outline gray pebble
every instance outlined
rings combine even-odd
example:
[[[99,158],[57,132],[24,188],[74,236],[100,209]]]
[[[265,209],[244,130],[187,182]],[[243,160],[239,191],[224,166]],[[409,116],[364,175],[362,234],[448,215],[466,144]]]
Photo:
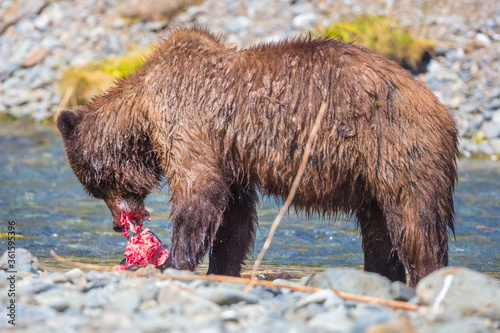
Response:
[[[330,308],[337,305],[342,303],[344,301],[336,293],[329,289],[325,289],[308,295],[306,293],[305,297],[298,301],[295,305],[297,307],[301,307],[306,306],[313,303],[325,305],[323,306]]]
[[[16,271],[19,273],[29,273],[38,275],[39,273],[33,266],[28,264],[23,264],[25,265],[20,265],[16,267]]]
[[[319,314],[311,318],[308,322],[308,327],[315,329],[328,331],[343,332],[350,332],[354,330],[355,324],[351,319],[347,308],[343,306],[338,307],[330,310]]]
[[[482,45],[483,46],[487,47],[491,45],[491,40],[486,34],[482,33],[478,33],[475,38],[476,42]]]
[[[109,279],[115,280],[115,275],[103,273],[98,271],[93,270],[84,274],[84,275],[87,280],[87,281],[91,281],[101,279],[111,280]]]
[[[493,99],[488,103],[487,108],[490,110],[496,110],[500,109],[500,98],[497,98]]]
[[[45,292],[37,294],[34,298],[37,304],[49,306],[57,311],[62,312],[66,310],[70,305],[69,299],[65,296],[63,288],[53,288]]]
[[[5,63],[0,65],[0,82],[2,82],[9,78],[10,76],[20,68],[20,65],[15,63]]]
[[[107,279],[102,278],[98,279],[95,279],[85,284],[84,289],[86,291],[88,291],[95,288],[101,288],[106,286],[109,282],[109,280]]]
[[[392,282],[390,286],[390,290],[391,298],[395,300],[406,301],[410,300],[410,299],[416,295],[416,293],[415,288],[412,288],[405,284],[399,281],[394,281],[396,282]]]
[[[485,133],[487,138],[490,139],[496,138],[500,137],[500,123],[491,121],[490,121],[483,123],[482,129]]]
[[[49,320],[58,316],[58,311],[51,307],[46,305],[36,305],[20,304],[18,303],[16,307],[16,315],[17,319],[16,322],[16,326],[25,327],[29,325],[31,327],[36,327],[39,325],[41,326]]]
[[[256,295],[248,293],[232,288],[221,286],[211,286],[203,288],[198,288],[197,293],[203,297],[219,305],[230,305],[235,303],[244,302],[248,304],[253,304],[258,302],[258,298]]]
[[[54,272],[45,277],[54,283],[63,283],[68,282],[70,281],[69,277],[65,274],[61,272]]]
[[[203,297],[194,291],[186,287],[181,286],[177,284],[168,284],[158,289],[157,300],[159,304],[167,304],[170,306],[178,306],[184,309],[188,313],[220,312],[219,306],[211,301]]]
[[[109,290],[105,288],[95,288],[97,289],[92,289],[87,292],[86,295],[86,302],[85,306],[91,308],[99,308],[104,307],[108,305],[112,296],[112,292]]]
[[[460,106],[459,111],[461,113],[466,113],[464,114],[471,113],[472,113],[478,110],[478,108],[476,104],[470,103],[465,103]]]
[[[109,309],[127,313],[138,309],[141,301],[141,297],[137,288],[112,293],[109,299],[109,303],[106,307]]]
[[[38,293],[46,291],[55,287],[53,283],[46,281],[34,278],[25,278],[17,282],[17,291],[19,295],[26,295],[31,296]]]
[[[241,32],[245,31],[251,26],[252,22],[248,17],[244,16],[238,16],[236,17],[228,17],[228,18],[224,20],[224,26],[227,31],[235,33]]]
[[[301,30],[312,27],[317,24],[318,20],[317,14],[313,13],[304,13],[295,17],[292,21],[292,25],[295,29],[300,30]]]
[[[457,48],[459,49],[450,49],[447,53],[446,51],[446,56],[447,60],[451,62],[455,62],[461,60],[465,55],[465,53],[463,49],[461,48]]]

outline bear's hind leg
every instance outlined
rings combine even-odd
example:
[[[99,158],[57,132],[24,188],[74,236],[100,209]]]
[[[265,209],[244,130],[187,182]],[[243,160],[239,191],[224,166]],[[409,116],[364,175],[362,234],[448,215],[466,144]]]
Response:
[[[228,205],[223,216],[223,221],[218,230],[210,252],[208,274],[213,274],[235,276],[240,276],[240,270],[254,242],[255,230],[257,223],[257,217],[256,204],[258,200],[257,194],[254,188],[248,187],[241,187],[237,183],[231,187],[231,193]]]
[[[406,276],[405,267],[401,261],[396,250],[394,250],[389,233],[387,229],[386,220],[382,211],[376,201],[372,201],[364,206],[356,213],[357,219],[360,226],[362,238],[362,243],[364,255],[364,270],[370,272],[374,272],[382,275],[388,278],[392,281],[400,281],[406,284]]]
[[[426,198],[423,196],[406,202],[402,202],[396,207],[388,207],[384,209],[384,213],[387,219],[387,224],[393,245],[408,270],[410,278],[409,285],[415,287],[419,280],[435,270],[448,265],[448,244],[447,225],[452,225],[452,218],[453,214],[450,209],[443,209],[441,215],[435,200],[430,196]]]

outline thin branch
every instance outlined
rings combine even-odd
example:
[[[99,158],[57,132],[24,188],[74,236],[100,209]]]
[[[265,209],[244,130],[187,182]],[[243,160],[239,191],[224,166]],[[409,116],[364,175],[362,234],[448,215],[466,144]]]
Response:
[[[313,127],[307,141],[301,163],[290,192],[286,200],[279,213],[275,219],[270,229],[269,234],[253,266],[251,276],[252,280],[256,279],[258,269],[262,260],[272,241],[276,230],[282,218],[287,211],[295,195],[301,179],[305,170],[306,164],[307,164],[312,146],[323,117],[327,106],[327,102],[322,102]]]
[[[271,281],[257,280],[253,280],[244,278],[216,275],[205,275],[207,276],[191,275],[182,276],[176,275],[166,275],[158,273],[150,276],[160,279],[165,279],[186,281],[197,280],[216,282],[230,282],[256,285],[265,287],[280,288],[284,288],[296,291],[305,292],[317,292],[323,290],[322,288],[296,285],[280,284]],[[336,293],[340,297],[347,300],[379,304],[396,309],[410,310],[414,311],[418,310],[421,306],[401,301],[390,300],[376,297],[354,294],[341,291],[333,287],[330,281],[328,281],[330,289]],[[120,274],[125,274],[140,277],[142,273],[139,271],[131,271],[113,270],[111,267],[77,262],[61,257],[51,250],[50,253],[56,260],[81,268],[109,272],[114,272]]]

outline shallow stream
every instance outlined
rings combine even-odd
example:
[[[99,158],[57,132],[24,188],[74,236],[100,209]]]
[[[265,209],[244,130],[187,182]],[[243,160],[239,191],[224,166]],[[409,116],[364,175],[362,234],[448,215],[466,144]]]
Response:
[[[109,211],[102,200],[96,200],[87,196],[67,163],[60,137],[53,126],[25,125],[18,123],[0,123],[0,233],[7,233],[7,220],[14,220],[18,237],[16,246],[30,249],[48,268],[57,269],[66,267],[50,257],[49,251],[53,250],[60,255],[74,260],[104,265],[116,265],[124,258],[125,238],[112,230]],[[490,274],[500,279],[500,162],[491,161],[461,160],[459,164],[459,184],[455,191],[456,223],[456,241],[451,234],[450,249],[450,265],[464,266]],[[318,216],[313,216],[308,220],[304,215],[291,213],[283,219],[264,261],[267,267],[283,269],[296,278],[329,267],[362,267],[361,239],[354,223],[346,218],[335,221],[321,221]],[[165,244],[169,244],[170,236],[168,194],[164,191],[153,193],[145,203],[154,220],[146,225],[155,232]],[[261,202],[258,209],[260,227],[255,245],[255,254],[260,250],[279,208],[273,199]],[[0,239],[2,253],[6,246],[6,240],[4,236]]]

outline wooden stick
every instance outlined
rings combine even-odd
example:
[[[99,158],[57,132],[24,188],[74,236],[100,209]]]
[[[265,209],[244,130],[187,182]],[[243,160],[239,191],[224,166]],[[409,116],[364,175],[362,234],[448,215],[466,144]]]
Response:
[[[215,282],[230,282],[256,285],[266,287],[281,288],[285,288],[296,291],[305,292],[317,292],[325,289],[306,286],[282,284],[275,283],[271,281],[257,280],[235,277],[216,275],[205,275],[207,276],[191,275],[182,276],[174,275],[166,275],[159,273],[151,276],[159,279],[184,280],[184,281],[199,280]],[[368,303],[375,303],[396,309],[409,310],[413,311],[418,310],[421,306],[401,301],[390,300],[376,297],[354,294],[341,291],[333,287],[330,281],[328,281],[330,289],[343,299]],[[141,272],[114,270],[111,267],[77,262],[59,256],[51,249],[50,254],[57,260],[80,268],[124,274],[136,276],[140,276]]]
[[[313,127],[307,141],[300,166],[289,193],[285,202],[275,219],[270,229],[269,233],[263,246],[253,266],[251,276],[252,280],[256,280],[257,272],[261,262],[273,239],[275,232],[279,225],[282,218],[287,211],[295,195],[307,164],[312,146],[326,109],[327,103],[323,101],[321,105]],[[250,284],[245,290],[247,291],[252,284]]]

